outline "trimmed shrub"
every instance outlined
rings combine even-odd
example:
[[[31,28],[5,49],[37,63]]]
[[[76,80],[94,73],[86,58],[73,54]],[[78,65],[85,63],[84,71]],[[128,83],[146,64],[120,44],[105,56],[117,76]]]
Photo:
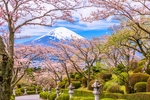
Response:
[[[31,87],[27,87],[27,91],[35,91],[35,87],[33,86]]]
[[[99,81],[99,77],[100,78],[106,81],[111,79],[112,75],[113,74],[108,71],[102,71],[101,73],[97,75]]]
[[[77,79],[71,79],[71,82],[76,81],[80,81]]]
[[[131,85],[133,88],[135,84],[139,82],[147,82],[147,81],[150,76],[150,75],[143,73],[133,73],[130,78],[131,78]]]
[[[43,89],[43,87],[41,86],[37,86],[37,91],[42,91]]]
[[[147,81],[146,92],[150,92],[150,77]]]
[[[69,83],[66,83],[65,86],[66,89],[69,85]]]
[[[66,82],[64,81],[56,83],[58,84],[60,88],[65,88],[65,86]]]
[[[62,94],[64,95],[60,95],[60,96],[55,99],[57,100],[69,100],[69,94]]]
[[[87,80],[84,76],[82,79],[82,87],[87,87]]]
[[[135,73],[141,73],[141,71],[143,67],[139,67],[137,68],[132,72]],[[148,67],[147,71],[147,75],[148,73],[150,76],[150,67]]]
[[[134,69],[133,73],[141,73],[141,71],[143,67],[136,67],[138,68]]]
[[[68,81],[68,77],[67,77],[63,78],[62,82],[63,81],[67,82]]]
[[[23,95],[23,92],[21,92],[21,89],[15,89],[15,92],[16,96],[20,96]]]
[[[20,92],[24,93],[24,87],[23,87],[19,89],[22,91]]]
[[[107,92],[112,93],[120,93],[124,94],[124,93],[123,89],[122,91],[119,85],[114,85],[112,86],[107,89]]]
[[[141,66],[145,65],[146,60],[142,60],[138,62],[137,67],[141,67]]]
[[[120,86],[121,85],[125,85],[125,82],[128,76],[126,72],[122,72],[122,73],[118,75],[117,80]]]
[[[75,79],[81,79],[83,77],[81,75],[77,74],[75,75]]]
[[[126,79],[126,81],[125,86],[127,94],[128,93],[133,93],[134,91],[134,85],[139,82],[147,82],[147,81],[150,76],[150,75],[143,73],[134,73],[130,76],[131,82],[131,86],[130,88]]]
[[[45,99],[51,100],[55,100],[55,99],[57,95],[56,93],[50,93],[46,92],[42,92],[39,94],[40,98]]]
[[[72,84],[75,88],[76,89],[80,87],[81,86],[81,82],[79,81],[75,81],[73,82],[72,83]]]
[[[88,86],[88,90],[93,90],[94,89],[91,85],[96,81],[94,80],[93,80],[89,82]]]
[[[122,64],[120,64],[116,66],[115,70],[119,73],[125,72],[125,66]]]
[[[15,100],[15,95],[13,94],[12,93],[11,98],[10,100]]]
[[[36,94],[36,91],[27,91],[27,94],[30,94],[28,95],[32,94]]]
[[[134,85],[134,90],[136,90],[136,92],[146,92],[146,88],[147,82],[139,82]]]

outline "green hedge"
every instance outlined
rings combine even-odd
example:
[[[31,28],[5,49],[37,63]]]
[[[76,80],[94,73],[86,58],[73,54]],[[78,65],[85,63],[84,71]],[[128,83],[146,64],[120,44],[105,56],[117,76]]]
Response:
[[[75,88],[76,89],[80,87],[81,86],[81,82],[79,81],[75,81],[73,82],[72,83],[72,84]]]
[[[13,93],[10,100],[15,100],[15,95]]]
[[[36,91],[27,91],[27,94],[36,94]]]
[[[15,89],[15,92],[16,96],[21,96],[25,93],[21,92],[21,89]]]
[[[73,97],[68,100],[95,100],[94,97]]]
[[[46,92],[42,92],[39,94],[40,98],[45,99],[51,100],[55,100],[56,96],[57,96],[56,93],[50,93]]]
[[[146,88],[147,82],[139,82],[134,85],[134,89],[136,89],[136,92],[146,92]]]
[[[69,94],[62,94],[64,95],[60,95],[60,96],[55,99],[57,100],[69,100]]]

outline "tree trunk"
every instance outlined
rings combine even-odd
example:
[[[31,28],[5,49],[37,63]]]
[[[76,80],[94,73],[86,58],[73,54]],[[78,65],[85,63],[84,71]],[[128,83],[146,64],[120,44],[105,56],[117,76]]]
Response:
[[[88,85],[90,81],[90,67],[88,65],[88,73],[87,86],[87,91],[89,89],[88,86]]]
[[[147,70],[150,64],[150,57],[148,57],[146,58],[146,62],[144,66],[145,67],[143,67],[141,72],[143,73],[147,73]]]

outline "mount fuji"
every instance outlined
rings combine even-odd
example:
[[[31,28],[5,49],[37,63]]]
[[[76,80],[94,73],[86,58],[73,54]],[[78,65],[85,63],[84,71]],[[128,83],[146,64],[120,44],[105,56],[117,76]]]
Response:
[[[26,45],[30,44],[37,45],[35,44],[40,44],[42,46],[51,46],[51,43],[50,45],[49,41],[56,42],[60,41],[61,40],[71,40],[72,38],[73,37],[83,39],[85,38],[68,29],[64,27],[58,27],[60,28],[56,28],[52,30],[48,33],[40,37],[30,41],[29,41],[22,43]]]

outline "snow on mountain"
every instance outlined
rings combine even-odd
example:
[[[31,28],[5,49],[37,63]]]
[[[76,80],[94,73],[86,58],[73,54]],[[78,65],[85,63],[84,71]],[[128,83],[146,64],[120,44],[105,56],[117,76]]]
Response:
[[[68,29],[63,27],[58,27],[60,28],[56,28],[52,30],[48,33],[42,36],[31,41],[26,42],[23,44],[31,44],[31,43],[35,45],[38,44],[42,45],[43,46],[47,45],[48,46],[51,44],[47,43],[50,41],[57,42],[61,40],[71,40],[73,36],[75,38],[81,38],[79,39],[85,38]]]

